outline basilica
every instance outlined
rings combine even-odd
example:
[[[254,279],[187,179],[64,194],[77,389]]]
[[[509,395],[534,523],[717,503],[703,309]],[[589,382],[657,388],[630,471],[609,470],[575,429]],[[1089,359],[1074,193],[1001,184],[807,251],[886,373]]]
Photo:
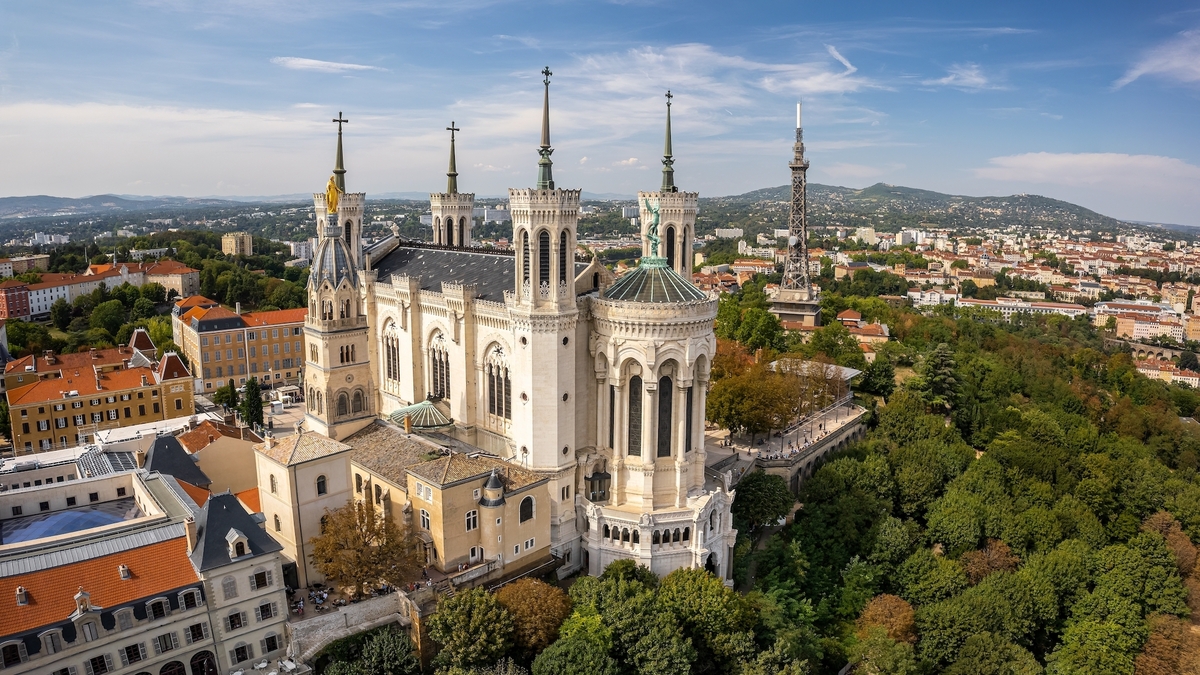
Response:
[[[350,438],[381,418],[429,399],[448,411],[455,442],[544,477],[549,484],[550,547],[563,575],[582,570],[596,575],[613,560],[633,559],[662,575],[680,567],[704,567],[728,579],[736,534],[729,511],[734,494],[720,477],[705,478],[704,407],[716,345],[713,329],[718,300],[692,286],[690,265],[698,195],[675,187],[668,102],[662,185],[658,190],[638,193],[644,245],[640,265],[617,279],[599,262],[576,254],[581,190],[556,187],[551,162],[549,76],[546,72],[536,186],[509,190],[512,249],[477,248],[472,237],[474,194],[459,192],[452,135],[446,192],[430,194],[434,242],[402,241],[397,234],[367,244],[361,234],[366,194],[347,191],[340,120],[334,172],[326,191],[313,195],[319,236],[308,284],[309,309],[305,326],[305,430],[339,440]]]

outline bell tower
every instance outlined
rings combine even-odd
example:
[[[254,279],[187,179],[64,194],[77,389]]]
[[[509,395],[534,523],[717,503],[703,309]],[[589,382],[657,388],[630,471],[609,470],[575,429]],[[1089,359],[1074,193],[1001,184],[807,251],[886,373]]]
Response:
[[[452,120],[447,130],[451,132],[449,165],[447,175],[447,192],[430,194],[434,244],[460,248],[470,247],[472,242],[473,212],[474,193],[459,193],[458,189],[455,150],[455,132],[460,131]]]
[[[334,121],[339,125],[335,167],[325,192],[314,194],[314,206],[318,229],[318,241],[307,286],[309,309],[305,324],[305,377],[306,415],[304,424],[310,430],[334,439],[346,437],[370,423],[375,415],[376,399],[369,360],[367,315],[361,291],[368,273],[363,271],[361,226],[366,193],[345,193],[341,125],[347,122],[340,114]]]
[[[658,192],[638,192],[639,216],[643,247],[642,256],[647,258],[656,257],[664,259],[667,265],[685,279],[690,280],[693,263],[693,246],[698,200],[698,192],[681,192],[675,184],[674,179],[671,121],[671,101],[674,97],[668,89],[666,96],[666,126],[664,147],[662,184]],[[652,227],[657,227],[656,237],[650,236]]]

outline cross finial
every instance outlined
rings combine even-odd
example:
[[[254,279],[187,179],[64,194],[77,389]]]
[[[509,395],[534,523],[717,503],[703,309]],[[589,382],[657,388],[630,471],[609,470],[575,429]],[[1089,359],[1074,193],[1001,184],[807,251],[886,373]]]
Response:
[[[666,96],[667,102],[667,106],[670,107],[671,105],[671,100],[673,96],[670,90],[668,90],[665,96]]]
[[[541,72],[544,76],[544,84],[548,86],[550,77],[553,74],[547,65]]]
[[[338,130],[340,135],[342,129],[342,123],[348,123],[349,120],[343,119],[343,113],[339,111],[339,117],[330,121],[335,122],[340,126]]]
[[[456,127],[454,121],[452,121],[450,126],[445,129],[452,132],[452,142],[454,139],[454,133],[462,129]]]

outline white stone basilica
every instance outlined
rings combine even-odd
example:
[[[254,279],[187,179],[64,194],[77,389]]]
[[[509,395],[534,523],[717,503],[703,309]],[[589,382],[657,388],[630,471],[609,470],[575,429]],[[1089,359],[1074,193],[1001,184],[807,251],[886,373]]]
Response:
[[[576,260],[580,190],[557,188],[552,178],[547,69],[537,187],[509,190],[513,250],[471,248],[473,194],[458,193],[452,136],[447,192],[431,194],[434,244],[407,242],[394,235],[365,246],[362,236],[364,193],[345,193],[340,122],[335,170],[326,193],[314,195],[319,237],[308,287],[310,307],[306,326],[306,428],[336,439],[345,438],[380,417],[431,396],[448,403],[456,439],[550,478],[552,553],[563,560],[562,575],[583,568],[595,575],[614,559],[633,558],[661,575],[681,567],[706,567],[728,580],[735,536],[730,513],[733,494],[721,481],[706,481],[703,433],[705,402],[716,344],[713,328],[718,302],[689,283],[697,196],[674,187],[669,98],[662,188],[639,194],[645,244],[641,265],[616,280],[601,263]]]

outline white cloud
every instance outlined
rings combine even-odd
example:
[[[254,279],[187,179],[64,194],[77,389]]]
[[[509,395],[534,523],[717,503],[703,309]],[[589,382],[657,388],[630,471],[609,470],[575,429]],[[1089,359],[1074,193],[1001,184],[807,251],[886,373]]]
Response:
[[[1000,88],[992,83],[982,70],[979,65],[972,63],[955,64],[948,68],[946,77],[923,80],[921,84],[929,86],[946,86],[968,91],[977,91]]]
[[[387,70],[379,67],[358,64],[326,61],[296,57],[273,57],[270,61],[275,64],[293,70],[302,70],[329,73],[339,73],[356,71]]]
[[[639,161],[637,158],[632,157],[627,159],[614,162],[614,165],[619,166],[628,167],[632,167],[637,165]]]
[[[1088,206],[1102,213],[1120,218],[1143,220],[1159,219],[1168,222],[1200,225],[1200,167],[1177,158],[1155,155],[1137,155],[1118,153],[1060,153],[1039,152],[991,158],[988,166],[974,169],[973,173],[978,178],[1000,181],[1017,186],[1060,186],[1054,196]]]
[[[584,156],[580,158],[579,162],[580,166],[586,164],[588,160],[588,156]]]
[[[1200,83],[1200,30],[1184,31],[1173,39],[1145,52],[1135,65],[1113,84],[1115,88],[1120,88],[1145,75],[1156,75],[1186,83]]]

